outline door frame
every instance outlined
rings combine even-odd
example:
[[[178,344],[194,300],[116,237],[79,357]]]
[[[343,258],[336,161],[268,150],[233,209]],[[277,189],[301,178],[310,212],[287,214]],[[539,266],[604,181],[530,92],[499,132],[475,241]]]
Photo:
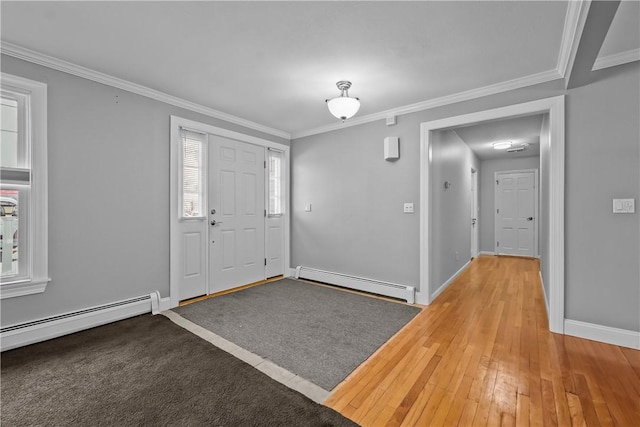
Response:
[[[170,119],[170,180],[169,189],[170,223],[169,234],[170,242],[169,247],[170,285],[169,290],[170,308],[178,307],[179,301],[179,283],[171,270],[175,254],[173,254],[172,229],[178,221],[178,215],[176,207],[178,202],[179,170],[180,127],[193,131],[215,135],[240,141],[267,148],[274,148],[283,152],[285,161],[285,174],[284,197],[285,203],[283,232],[284,244],[283,271],[288,273],[290,262],[290,147],[286,145],[222,128],[172,115]],[[206,255],[207,265],[205,270],[207,275],[207,289],[209,289],[209,245],[206,245]],[[209,240],[210,227],[206,227],[207,241]],[[208,168],[208,162],[205,161],[205,168]],[[209,210],[206,205],[205,213]]]
[[[552,332],[564,334],[564,303],[565,295],[564,272],[564,197],[565,183],[564,179],[565,161],[565,95],[552,97],[438,120],[421,123],[420,150],[420,247],[419,251],[420,273],[420,286],[416,301],[423,304],[431,304],[433,292],[430,287],[430,250],[429,245],[431,233],[430,227],[431,167],[431,155],[433,134],[438,131],[500,119],[539,114],[549,114],[550,128],[550,143],[541,145],[541,156],[548,156],[550,165],[549,176],[549,198],[544,202],[549,204],[550,217],[548,230],[549,252],[549,327]]]
[[[539,241],[539,229],[538,225],[539,221],[539,176],[538,169],[524,169],[520,170],[514,170],[494,171],[494,181],[498,181],[498,176],[502,174],[523,173],[534,173],[534,211],[535,215],[533,223],[534,230],[533,231],[533,238],[534,242],[533,257],[540,258],[538,243]],[[498,200],[497,199],[497,186],[494,184],[494,212],[493,210],[494,218],[494,253],[498,255],[499,251],[496,245],[498,238],[497,215],[496,212]],[[514,257],[518,255],[510,255]]]
[[[480,225],[479,210],[479,177],[478,170],[474,168],[471,168],[471,215],[471,219],[475,218],[475,222],[471,228],[471,247],[470,254],[472,259],[479,257],[479,229]]]

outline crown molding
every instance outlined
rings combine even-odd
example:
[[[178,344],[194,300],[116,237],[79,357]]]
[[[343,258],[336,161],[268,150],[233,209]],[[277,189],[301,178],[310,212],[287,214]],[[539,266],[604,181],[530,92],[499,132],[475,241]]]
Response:
[[[350,119],[344,123],[337,123],[319,127],[304,131],[296,132],[291,134],[292,139],[296,139],[363,124],[379,120],[386,119],[387,117],[403,115],[465,101],[479,98],[551,81],[563,78],[555,69],[491,85],[417,103],[355,118]]]
[[[594,71],[616,66],[637,61],[640,61],[640,48],[638,49],[634,49],[619,53],[597,58],[593,66],[592,71]]]
[[[264,133],[290,140],[292,135],[287,132],[269,127],[198,104],[160,91],[84,67],[7,42],[0,41],[0,52],[13,57],[79,77],[110,86],[152,99],[208,116]]]
[[[580,0],[576,1],[568,1],[567,12],[565,16],[565,21],[557,65],[557,72],[564,78],[570,74],[580,41],[590,6],[591,0]]]

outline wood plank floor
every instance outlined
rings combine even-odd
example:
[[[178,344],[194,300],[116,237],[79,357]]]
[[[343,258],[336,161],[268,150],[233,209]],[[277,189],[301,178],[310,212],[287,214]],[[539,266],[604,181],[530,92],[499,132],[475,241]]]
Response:
[[[337,387],[325,404],[364,426],[640,426],[640,351],[550,333],[540,284],[537,260],[506,257],[481,256],[429,306],[425,308],[416,318]]]

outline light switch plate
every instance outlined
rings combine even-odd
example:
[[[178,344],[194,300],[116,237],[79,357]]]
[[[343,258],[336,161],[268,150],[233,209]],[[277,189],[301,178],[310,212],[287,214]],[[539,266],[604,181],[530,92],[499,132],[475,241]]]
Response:
[[[412,203],[404,203],[404,213],[414,213],[414,204]]]
[[[305,210],[305,212],[310,212],[312,211],[312,207],[311,203],[307,203],[304,208]]]
[[[613,199],[613,213],[635,213],[635,199]]]

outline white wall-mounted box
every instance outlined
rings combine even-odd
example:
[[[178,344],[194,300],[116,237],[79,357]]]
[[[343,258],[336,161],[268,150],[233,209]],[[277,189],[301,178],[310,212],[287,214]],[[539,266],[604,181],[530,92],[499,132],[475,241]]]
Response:
[[[399,158],[399,137],[386,137],[384,140],[384,160],[394,160]]]

